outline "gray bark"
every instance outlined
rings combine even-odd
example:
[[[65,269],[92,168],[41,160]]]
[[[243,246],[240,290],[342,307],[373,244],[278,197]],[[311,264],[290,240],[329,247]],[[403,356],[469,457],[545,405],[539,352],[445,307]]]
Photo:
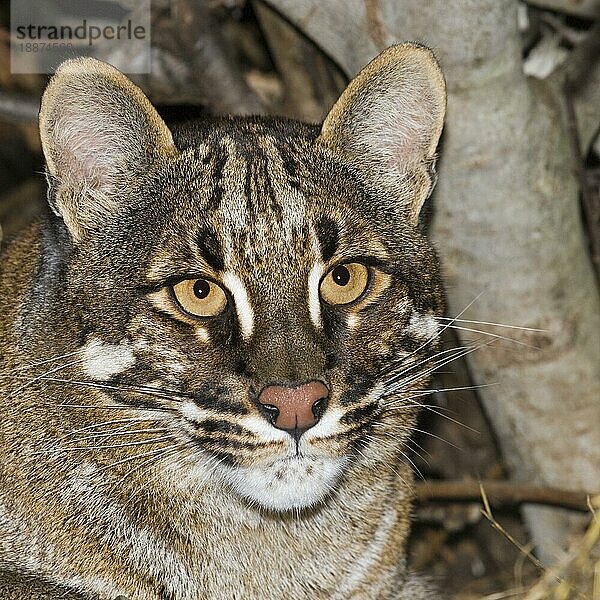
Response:
[[[545,331],[493,330],[528,345],[500,343],[472,354],[471,365],[477,381],[501,384],[482,389],[482,398],[514,477],[567,489],[598,489],[600,485],[600,303],[579,217],[578,189],[560,101],[544,82],[531,82],[522,74],[520,41],[516,25],[517,2],[513,0],[364,0],[270,0],[270,4],[322,47],[349,75],[353,75],[382,48],[397,41],[416,40],[433,47],[442,63],[449,87],[448,115],[435,206],[433,236],[443,258],[451,314],[457,314],[470,304],[462,318],[518,325]],[[553,509],[531,509],[526,513],[533,537],[543,556],[550,558],[564,540],[570,524],[564,513]]]

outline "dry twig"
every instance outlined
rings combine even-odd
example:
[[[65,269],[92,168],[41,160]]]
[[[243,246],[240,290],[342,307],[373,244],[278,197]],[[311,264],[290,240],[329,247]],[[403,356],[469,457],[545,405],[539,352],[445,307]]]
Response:
[[[462,481],[435,481],[417,482],[416,487],[416,497],[418,502],[435,501],[446,501],[475,502],[481,500],[482,496],[481,489],[485,490],[486,498],[493,506],[504,505],[539,504],[561,507],[585,512],[589,510],[589,493],[537,486],[511,481],[483,481],[466,480]]]
[[[527,4],[543,9],[567,14],[582,18],[593,19],[600,17],[600,3],[596,0],[525,0]]]

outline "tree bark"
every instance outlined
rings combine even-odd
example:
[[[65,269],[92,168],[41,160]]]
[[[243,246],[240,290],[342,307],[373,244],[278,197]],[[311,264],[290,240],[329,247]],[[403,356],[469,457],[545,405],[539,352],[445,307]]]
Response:
[[[323,48],[349,75],[353,75],[382,48],[397,41],[416,40],[433,47],[441,61],[448,83],[449,99],[432,234],[443,258],[451,316],[468,307],[460,318],[495,322],[545,330],[539,332],[511,330],[510,336],[527,345],[498,343],[472,354],[471,366],[478,382],[500,382],[482,390],[481,395],[512,473],[518,479],[571,490],[597,488],[600,480],[600,348],[600,303],[580,220],[577,183],[565,127],[563,107],[549,85],[528,80],[522,72],[520,40],[516,24],[516,0],[435,0],[425,3],[412,0],[269,0],[270,4]],[[571,524],[563,511],[533,506],[525,511],[530,529],[542,556],[550,559],[564,540]]]

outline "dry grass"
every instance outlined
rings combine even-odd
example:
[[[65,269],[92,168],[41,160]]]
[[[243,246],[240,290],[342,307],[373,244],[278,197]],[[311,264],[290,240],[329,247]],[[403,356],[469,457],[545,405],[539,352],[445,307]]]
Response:
[[[560,562],[550,567],[544,565],[532,554],[531,550],[521,544],[505,530],[501,524],[493,516],[485,490],[481,486],[481,494],[484,506],[482,513],[492,526],[517,548],[523,556],[541,570],[543,574],[537,582],[527,590],[513,590],[507,593],[487,595],[484,600],[500,600],[504,598],[521,598],[525,600],[600,600],[600,495],[589,499],[589,505],[591,517],[590,523],[585,533],[573,543]]]

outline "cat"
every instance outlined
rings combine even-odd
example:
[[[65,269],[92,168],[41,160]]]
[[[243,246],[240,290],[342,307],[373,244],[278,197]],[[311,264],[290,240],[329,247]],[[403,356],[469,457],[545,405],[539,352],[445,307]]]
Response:
[[[87,598],[143,600],[300,599],[430,599],[438,596],[406,567],[406,541],[410,527],[412,479],[407,443],[415,424],[418,391],[424,388],[438,356],[438,316],[444,312],[439,258],[419,228],[419,213],[434,184],[436,150],[445,119],[445,79],[431,50],[411,42],[387,48],[353,79],[320,126],[267,117],[209,117],[169,129],[141,90],[115,68],[91,58],[72,59],[60,66],[43,95],[39,128],[47,167],[49,213],[6,247],[0,269],[0,573],[2,598]]]

